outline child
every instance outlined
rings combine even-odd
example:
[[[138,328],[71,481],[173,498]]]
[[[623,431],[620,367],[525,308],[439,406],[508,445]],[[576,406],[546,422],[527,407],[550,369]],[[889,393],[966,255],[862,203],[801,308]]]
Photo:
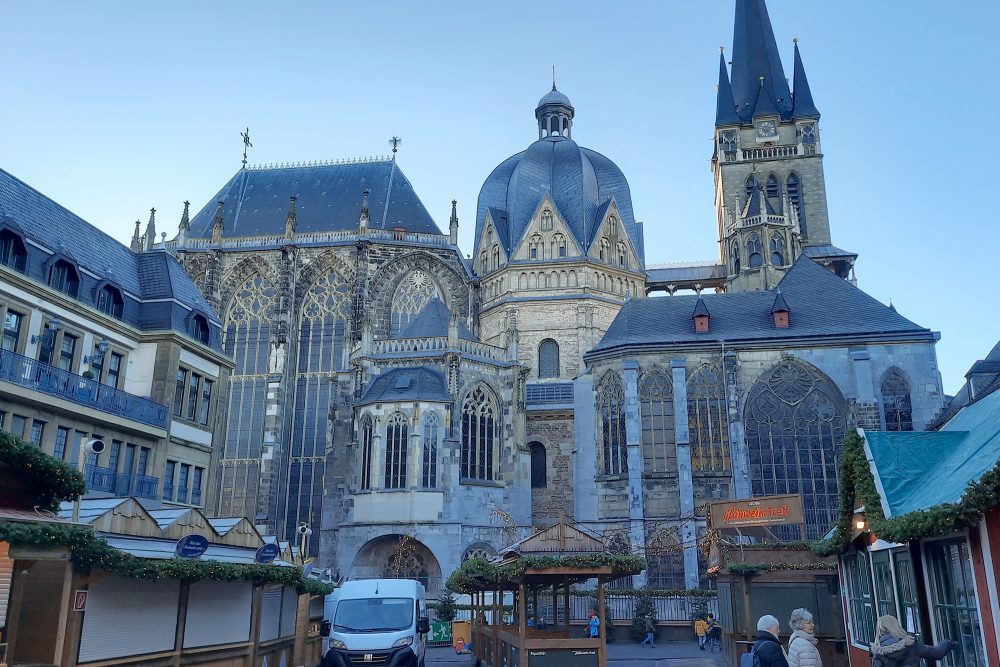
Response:
[[[589,616],[588,626],[590,638],[597,638],[599,635],[599,631],[600,621],[595,612],[591,609]]]
[[[705,650],[705,645],[708,626],[704,618],[698,617],[694,623],[694,629],[697,637],[700,650]]]

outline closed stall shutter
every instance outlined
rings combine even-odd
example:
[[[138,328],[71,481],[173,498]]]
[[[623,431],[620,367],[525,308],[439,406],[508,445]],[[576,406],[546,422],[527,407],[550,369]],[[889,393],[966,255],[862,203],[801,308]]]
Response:
[[[249,642],[250,632],[252,597],[252,584],[248,582],[220,582],[203,580],[193,583],[190,588],[184,634],[183,648],[188,648],[244,642]]]
[[[176,581],[149,581],[138,579],[126,579],[112,576],[91,583],[83,623],[78,662],[83,662],[169,651],[174,649],[180,583]]]
[[[259,636],[259,641],[264,642],[279,638],[282,603],[282,585],[268,585],[264,587],[261,614],[261,622]]]
[[[9,544],[5,542],[0,542],[0,628],[5,627],[11,583],[13,571],[13,561],[8,557]]]
[[[309,606],[309,618],[312,619],[322,618],[324,615],[324,608],[325,598],[322,596],[315,596],[310,599]]]
[[[295,634],[295,629],[298,601],[298,596],[297,591],[293,588],[285,587],[283,593],[280,634],[281,637],[287,637]]]

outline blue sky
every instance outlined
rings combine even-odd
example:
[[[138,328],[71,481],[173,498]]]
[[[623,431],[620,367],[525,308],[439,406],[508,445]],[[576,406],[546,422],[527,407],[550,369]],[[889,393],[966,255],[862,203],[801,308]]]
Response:
[[[451,199],[458,198],[462,249],[470,252],[478,188],[495,166],[536,139],[534,104],[550,87],[550,67],[557,65],[558,86],[576,106],[574,140],[615,160],[630,181],[636,218],[645,223],[647,262],[704,260],[717,257],[710,162],[719,46],[732,47],[733,2],[579,2],[570,3],[370,2],[361,3],[169,2],[7,2],[0,50],[4,69],[0,106],[0,166],[126,243],[136,220],[156,206],[160,230],[174,234],[185,198],[196,210],[207,204],[240,166],[242,129],[250,126],[252,164],[386,155],[390,135],[402,136],[398,162],[441,227],[446,229]],[[914,321],[943,333],[938,351],[946,392],[957,391],[970,364],[984,356],[1000,336],[996,270],[1000,221],[994,200],[995,114],[1000,105],[992,51],[1000,4],[984,0],[963,3],[770,0],[768,6],[787,73],[790,78],[792,38],[797,36],[821,119],[832,234],[835,245],[861,253],[856,270],[861,287]]]

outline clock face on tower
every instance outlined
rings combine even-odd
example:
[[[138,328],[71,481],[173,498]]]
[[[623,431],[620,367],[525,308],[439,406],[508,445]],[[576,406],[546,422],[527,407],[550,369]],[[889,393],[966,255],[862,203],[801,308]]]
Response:
[[[756,123],[756,133],[758,138],[768,138],[777,136],[777,128],[775,120],[763,120]]]

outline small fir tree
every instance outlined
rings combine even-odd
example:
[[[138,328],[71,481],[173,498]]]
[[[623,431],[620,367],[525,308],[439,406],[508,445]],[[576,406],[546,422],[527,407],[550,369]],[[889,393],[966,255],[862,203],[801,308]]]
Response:
[[[457,601],[455,596],[451,591],[446,589],[440,596],[436,602],[430,605],[435,612],[436,620],[446,622],[450,622],[454,620],[457,615]]]

